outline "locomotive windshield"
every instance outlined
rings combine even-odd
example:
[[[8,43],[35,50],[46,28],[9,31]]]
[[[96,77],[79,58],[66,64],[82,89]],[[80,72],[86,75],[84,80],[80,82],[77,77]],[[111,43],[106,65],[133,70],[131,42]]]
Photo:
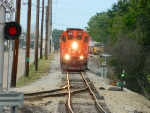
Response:
[[[74,40],[81,41],[82,40],[82,36],[78,36],[74,37],[72,36],[68,36],[68,40]]]
[[[62,36],[62,42],[66,42],[66,36]]]
[[[73,40],[73,36],[68,36],[68,40]]]
[[[84,38],[84,43],[88,43],[88,37],[86,35]]]
[[[82,36],[78,36],[74,38],[77,40],[82,40]]]

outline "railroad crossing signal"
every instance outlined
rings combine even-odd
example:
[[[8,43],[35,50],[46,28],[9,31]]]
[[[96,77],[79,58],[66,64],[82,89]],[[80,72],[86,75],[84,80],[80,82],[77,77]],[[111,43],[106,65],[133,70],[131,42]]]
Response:
[[[12,14],[16,11],[14,7],[13,7],[11,3],[8,2],[8,0],[0,0],[0,7],[2,5]]]
[[[121,90],[123,90],[124,84],[125,83],[124,78],[125,75],[124,74],[125,72],[124,69],[121,75],[122,81]]]
[[[19,38],[20,35],[22,30],[20,24],[19,24],[16,22],[9,22],[8,24],[7,22],[4,28],[4,32],[6,39],[10,39],[15,40],[13,39]]]
[[[123,74],[125,73],[124,69],[121,75],[122,79],[125,75]]]

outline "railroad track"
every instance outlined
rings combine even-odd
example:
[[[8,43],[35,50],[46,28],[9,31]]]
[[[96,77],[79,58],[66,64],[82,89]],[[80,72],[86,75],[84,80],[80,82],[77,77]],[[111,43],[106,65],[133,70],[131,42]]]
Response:
[[[63,95],[67,96],[67,102],[65,99],[64,102],[59,102],[60,106],[66,106],[64,107],[63,108],[58,106],[58,111],[61,113],[65,111],[67,112],[65,113],[88,113],[86,112],[93,113],[108,113],[110,112],[106,107],[105,105],[99,102],[99,100],[104,99],[102,95],[101,97],[96,91],[96,90],[88,78],[86,78],[84,74],[82,72],[79,74],[74,74],[66,73],[66,81],[64,78],[64,82],[68,81],[67,82],[67,85],[59,89],[57,89],[46,91],[32,93],[24,94],[24,100],[27,101],[36,101],[43,100],[43,98],[52,97],[65,96]]]
[[[50,90],[46,91],[37,92],[31,93],[25,93],[24,96],[24,100],[27,101],[36,101],[43,100],[43,98],[51,97],[62,96],[66,95],[69,93],[65,91],[64,90],[69,86],[65,86],[59,89]]]
[[[86,112],[93,113],[108,113],[109,110],[108,109],[106,110],[101,106],[97,98],[97,97],[101,99],[103,99],[103,97],[97,96],[98,95],[94,93],[90,85],[86,79],[83,73],[82,72],[78,75],[77,74],[73,75],[69,75],[67,72],[66,79],[67,77],[68,94],[68,98],[66,104],[66,111],[69,113],[81,113],[79,112],[86,113]],[[81,91],[77,93],[78,92],[72,93],[72,92],[80,89],[85,89]]]

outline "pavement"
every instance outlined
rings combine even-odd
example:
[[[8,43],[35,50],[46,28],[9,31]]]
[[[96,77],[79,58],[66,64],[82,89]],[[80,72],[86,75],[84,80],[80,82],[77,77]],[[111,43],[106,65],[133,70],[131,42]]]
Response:
[[[17,80],[24,74],[25,66],[25,50],[19,49],[18,58],[18,63],[17,76]],[[8,52],[5,52],[4,55],[4,61],[3,76],[3,89],[4,91],[7,87],[7,85],[8,81],[7,83],[8,75]],[[34,62],[34,49],[30,49],[30,64]]]

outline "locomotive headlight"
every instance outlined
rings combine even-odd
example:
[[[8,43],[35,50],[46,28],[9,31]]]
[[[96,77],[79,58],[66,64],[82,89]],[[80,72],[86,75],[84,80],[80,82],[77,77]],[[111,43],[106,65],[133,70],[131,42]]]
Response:
[[[63,57],[67,60],[71,59],[70,58],[70,55],[67,54]]]
[[[75,42],[72,43],[72,48],[75,49],[78,47],[78,44]]]
[[[82,56],[80,56],[80,60],[83,60],[85,58]]]

